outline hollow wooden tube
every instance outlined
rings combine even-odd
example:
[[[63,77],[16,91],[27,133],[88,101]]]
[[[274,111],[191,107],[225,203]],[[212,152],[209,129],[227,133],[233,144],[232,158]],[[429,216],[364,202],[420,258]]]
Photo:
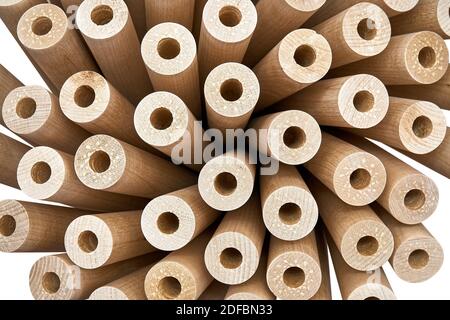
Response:
[[[214,280],[211,284],[202,294],[198,299],[198,300],[203,301],[220,301],[225,300],[225,297],[227,293],[229,286],[218,281]]]
[[[198,299],[214,280],[207,270],[203,258],[204,251],[213,233],[213,229],[210,228],[182,249],[171,253],[151,268],[145,279],[145,291],[146,295],[149,300],[194,300]]]
[[[2,115],[2,110],[5,99],[10,92],[15,89],[24,85],[12,74],[2,65],[0,63],[0,125],[6,126],[5,125]]]
[[[92,212],[75,209],[13,200],[4,200],[0,202],[0,251],[5,252],[64,252],[64,234],[69,224],[75,219],[82,215],[89,214]]]
[[[224,211],[229,211],[237,209],[243,206],[250,198],[252,194],[254,186],[256,170],[255,165],[250,163],[248,154],[238,150],[239,151],[230,151],[207,162],[200,172],[198,182],[198,187],[202,198],[208,205],[217,210]]]
[[[25,194],[35,199],[58,202],[76,207],[82,209],[111,212],[123,210],[138,209],[144,208],[148,200],[141,198],[133,197],[90,189],[84,185],[78,180],[73,166],[74,160],[73,156],[63,152],[47,147],[37,147],[27,152],[22,158],[19,163],[17,171],[17,179],[20,187]]]
[[[0,183],[10,186],[10,187],[19,188],[17,177],[17,169],[20,161],[26,152],[27,153],[30,149],[30,147],[16,140],[5,135],[0,133]]]
[[[139,41],[142,41],[147,31],[146,8],[145,0],[124,0],[127,6],[135,28]]]
[[[320,125],[328,126],[356,128],[369,128],[379,124],[386,115],[389,108],[389,97],[387,89],[381,81],[375,77],[367,74],[359,74],[346,77],[324,80],[322,80],[276,104],[276,111],[297,109],[306,112],[315,118]]]
[[[322,132],[322,144],[318,153],[313,159],[305,164],[305,168],[337,195],[341,200],[350,205],[355,206],[364,206],[376,200],[382,193],[386,185],[387,175],[383,163],[375,156],[363,150],[328,133]]]
[[[396,273],[402,280],[413,283],[422,282],[431,278],[439,272],[443,264],[444,254],[443,248],[438,242],[422,224],[410,225],[405,225],[399,222],[391,216],[388,212],[378,205],[374,205],[373,208],[386,225],[391,231],[394,237],[394,250],[390,259],[390,263]]]
[[[70,154],[74,154],[81,143],[91,135],[83,129],[66,118],[61,110],[58,98],[44,88],[39,86],[24,86],[15,89],[9,93],[4,102],[2,113],[6,126],[12,131],[20,136],[27,141],[34,145],[45,145],[65,152]]]
[[[29,54],[48,78],[56,90],[55,94],[58,94],[66,79],[75,73],[84,70],[99,71],[98,66],[84,42],[82,38],[72,26],[64,11],[60,8],[54,5],[48,4],[41,4],[33,7],[25,12],[19,21],[17,28],[18,38]]]
[[[295,167],[281,164],[278,173],[272,176],[266,175],[260,175],[260,189],[263,220],[269,232],[277,238],[287,241],[293,241],[298,240],[308,235],[314,228],[318,220],[318,208],[316,203],[301,175]]]
[[[392,234],[369,206],[357,207],[348,205],[340,199],[321,183],[316,179],[309,177],[308,184],[318,204],[321,217],[324,223],[339,251],[348,265],[357,270],[364,271],[371,271],[377,269],[388,261],[393,251],[394,241]]]
[[[185,187],[195,184],[196,180],[195,174],[184,168],[179,167],[168,161],[146,152],[124,142],[107,135],[96,135],[84,141],[78,149],[74,160],[76,173],[81,182],[88,187],[95,190],[102,190],[139,197],[150,198]]]
[[[209,127],[221,130],[224,135],[227,129],[245,129],[249,121],[260,95],[260,88],[258,79],[251,69],[239,63],[225,63],[218,66],[212,70],[205,81],[204,90],[208,123]]]
[[[388,46],[383,52],[378,55],[334,69],[329,74],[330,77],[339,77],[362,73],[367,73],[377,77],[386,85],[405,85],[432,84],[440,80],[445,74],[448,67],[449,53],[444,40],[438,34],[428,31],[422,31],[420,32],[396,36],[392,38]]]
[[[236,210],[227,213],[207,246],[204,253],[204,258],[206,266],[210,274],[217,280],[223,283],[231,285],[241,284],[249,280],[256,272],[260,261],[265,235],[265,227],[261,217],[261,208],[259,199],[257,194],[253,194],[251,199],[242,207]]]
[[[123,0],[85,0],[78,9],[76,18],[78,27],[101,69],[108,81],[135,105],[143,98],[152,91],[151,84],[145,69],[145,65],[140,54],[140,43],[133,22],[126,4]]]
[[[192,30],[194,17],[194,11],[197,0],[173,0],[169,1],[151,0],[145,0],[147,28],[150,29],[157,25],[161,23],[169,22],[173,22],[184,26],[190,31]]]
[[[152,254],[120,262],[114,264],[91,270],[81,268],[73,263],[66,254],[47,256],[40,259],[34,264],[30,272],[29,281],[31,292],[34,298],[38,300],[80,300],[87,299],[94,290],[124,276],[151,264],[160,258],[158,253]]]
[[[321,221],[316,227],[314,231],[315,232],[316,240],[319,256],[322,279],[321,284],[317,292],[310,300],[314,300],[327,301],[332,300],[332,295],[330,274],[330,270],[328,249],[328,245],[325,236],[324,232],[325,228]]]
[[[256,130],[257,138],[257,145],[253,146],[262,153],[272,157],[283,163],[291,165],[297,165],[302,164],[312,159],[319,150],[322,138],[320,127],[315,119],[305,112],[296,110],[289,110],[254,118],[249,125],[251,129]]]
[[[150,201],[144,210],[141,220],[141,228],[145,237],[149,243],[159,250],[169,251],[173,251],[181,249],[194,239],[219,218],[220,213],[208,206],[202,199],[198,190],[198,185],[189,187],[166,195],[160,196]]]
[[[202,21],[203,11],[205,6],[208,1],[209,0],[196,0],[195,3],[193,27],[192,33],[197,41],[200,39],[200,33],[202,25]]]
[[[324,37],[313,30],[305,29],[300,29],[291,32],[282,39],[280,43],[271,50],[253,69],[260,82],[261,90],[261,95],[255,110],[258,112],[322,79],[329,71],[332,61],[332,52],[329,43]]]
[[[199,60],[200,80],[203,84],[210,71],[219,65],[228,62],[234,62],[238,63],[242,62],[257,23],[257,12],[253,3],[249,0],[208,0],[203,10],[202,23],[199,42]]]

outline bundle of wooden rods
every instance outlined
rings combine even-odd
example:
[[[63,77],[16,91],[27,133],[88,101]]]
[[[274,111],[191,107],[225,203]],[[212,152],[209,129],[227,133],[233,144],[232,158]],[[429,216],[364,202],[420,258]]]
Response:
[[[44,0],[1,0],[0,17],[49,87],[22,84],[11,72],[0,66],[0,123],[28,144],[0,134],[0,183],[19,189],[34,199],[55,202],[51,205],[7,199],[0,200],[0,251],[60,253],[39,259],[29,274],[31,294],[37,299],[205,299],[254,299],[331,300],[330,270],[333,265],[343,299],[380,300],[397,298],[382,267],[388,262],[400,279],[413,283],[427,280],[437,274],[443,263],[443,248],[422,223],[436,211],[440,191],[431,179],[385,150],[384,143],[450,179],[450,135],[443,109],[450,110],[450,84],[449,53],[444,40],[450,38],[450,0],[359,1],[225,0],[62,0],[53,5]],[[225,148],[220,153],[210,152],[210,131],[227,139],[213,141],[221,146],[249,133],[243,147]],[[276,170],[268,171],[268,165],[277,163]],[[240,132],[229,139],[228,132]],[[181,151],[181,161],[173,161]]]

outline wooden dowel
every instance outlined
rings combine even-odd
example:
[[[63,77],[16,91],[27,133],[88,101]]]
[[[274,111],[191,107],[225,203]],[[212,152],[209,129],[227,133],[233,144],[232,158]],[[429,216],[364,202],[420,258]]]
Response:
[[[391,19],[393,35],[405,34],[425,30],[434,31],[446,39],[450,39],[450,13],[449,15],[450,4],[450,0],[421,0],[412,10],[404,14],[395,17]]]
[[[213,281],[212,283],[203,293],[198,299],[198,300],[203,301],[220,301],[225,300],[225,297],[227,293],[229,286],[218,281]]]
[[[67,227],[73,220],[82,215],[93,213],[88,211],[84,211],[63,207],[46,205],[14,200],[4,200],[0,202],[0,251],[5,252],[64,252],[64,235]]]
[[[75,13],[73,12],[67,12],[68,9],[72,6],[80,7],[78,6],[85,0],[60,0],[61,4],[63,9],[66,10],[66,13]]]
[[[2,65],[0,63],[0,125],[6,126],[5,125],[2,115],[2,112],[3,104],[8,94],[13,90],[19,87],[23,86],[23,84],[12,74]]]
[[[151,264],[159,259],[160,255],[157,252],[152,254],[120,262],[93,270],[83,269],[74,264],[66,254],[43,257],[36,262],[31,269],[29,281],[31,292],[34,298],[38,300],[78,300],[87,299],[94,290],[104,285]]]
[[[377,77],[386,85],[405,85],[432,84],[440,80],[445,74],[448,68],[449,54],[445,42],[438,34],[427,31],[397,36],[392,38],[387,48],[379,55],[332,70],[329,75],[331,77],[339,77],[362,73],[367,73]]]
[[[29,196],[35,199],[53,201],[73,206],[82,209],[111,212],[124,210],[139,209],[143,208],[149,201],[145,199],[89,189],[78,180],[73,166],[74,160],[73,156],[57,150],[46,147],[36,147],[25,154],[20,161],[17,171],[17,177],[20,188]]]
[[[379,216],[391,231],[394,237],[394,251],[390,259],[390,263],[396,273],[402,280],[414,283],[426,281],[434,276],[441,268],[443,264],[444,254],[442,247],[438,242],[422,224],[412,225],[405,225],[399,222],[391,216],[388,212],[378,205],[372,206]]]
[[[270,242],[268,265],[266,277],[269,288],[277,298],[285,300],[308,300],[316,294],[321,284],[321,270],[315,234],[312,232],[305,238],[292,242],[284,241],[272,236]]]
[[[20,19],[17,28],[18,38],[29,54],[48,78],[56,90],[55,94],[58,94],[66,79],[73,74],[80,71],[86,70],[99,71],[98,66],[85,44],[82,38],[74,28],[70,25],[70,21],[63,10],[55,5],[47,4],[41,4],[31,8],[24,13]]]
[[[330,134],[323,132],[322,137],[322,144],[318,153],[312,160],[305,164],[305,167],[318,179],[337,195],[341,200],[350,205],[355,206],[364,206],[376,200],[382,193],[386,185],[386,171],[383,164],[377,157]]]
[[[392,234],[369,206],[357,207],[351,206],[342,201],[319,181],[308,176],[308,184],[318,204],[321,217],[334,242],[348,265],[357,270],[364,271],[371,271],[377,269],[388,261],[392,253],[394,245],[394,240]]]
[[[293,241],[301,239],[310,233],[314,228],[318,219],[318,208],[316,203],[306,184],[298,171],[295,167],[281,164],[277,175],[260,175],[260,186],[261,200],[263,219],[266,227],[271,234],[280,239],[287,241]]]
[[[75,156],[75,170],[78,177],[82,183],[91,188],[97,190],[101,190],[141,197],[150,198],[185,187],[192,185],[196,183],[196,178],[195,174],[187,169],[179,167],[168,161],[160,158],[137,148],[124,142],[107,135],[96,135],[84,141],[79,148]]]
[[[135,28],[139,41],[142,41],[147,31],[146,10],[146,5],[145,0],[124,0],[127,6]]]
[[[101,69],[106,78],[123,94],[135,105],[143,98],[152,91],[150,80],[146,72],[144,63],[140,53],[140,43],[128,9],[123,0],[85,0],[78,9],[76,18],[78,27]]]
[[[203,11],[202,24],[199,42],[199,59],[200,81],[203,83],[211,71],[218,65],[228,62],[242,62],[257,23],[257,12],[253,3],[249,0],[209,0],[206,4]]]
[[[253,192],[256,170],[255,164],[250,164],[247,154],[241,151],[231,151],[207,162],[200,173],[198,181],[198,185],[200,193],[203,199],[208,205],[217,210],[224,211],[229,211],[237,209],[244,205],[248,200]]]
[[[256,4],[256,8],[258,15],[258,22],[253,36],[244,59],[245,64],[251,66],[255,65],[290,32],[300,27],[327,1],[323,0],[303,1],[296,1],[284,0],[280,1],[266,0],[261,0]]]
[[[10,187],[19,188],[19,185],[17,179],[17,168],[20,161],[24,154],[30,150],[30,147],[16,140],[5,135],[0,133],[0,183],[10,186]]]
[[[328,249],[328,245],[324,233],[325,228],[321,220],[320,223],[316,226],[315,233],[320,263],[321,275],[322,273],[322,279],[320,287],[317,292],[310,300],[314,300],[327,301],[332,300],[332,291],[331,286],[330,271]]]
[[[305,29],[300,29],[291,32],[281,40],[281,42],[276,46],[255,66],[253,70],[259,79],[261,88],[261,95],[255,111],[260,111],[283,99],[320,80],[326,75],[330,68],[332,61],[332,52],[328,41],[322,36],[313,30]]]
[[[197,119],[201,119],[202,115],[197,55],[197,46],[195,40],[190,31],[181,25],[170,22],[157,25],[148,31],[142,43],[141,52],[144,61],[155,91],[167,91],[176,95],[182,99],[193,113]]]
[[[206,79],[204,87],[204,91],[208,121],[209,127],[221,130],[225,135],[226,129],[245,129],[256,105],[260,95],[260,88],[258,79],[251,69],[241,64],[235,63],[224,63],[213,69]]]
[[[192,32],[196,40],[198,41],[200,37],[200,33],[202,24],[202,20],[203,12],[205,6],[208,1],[209,0],[196,0],[195,3],[194,19],[193,28]]]
[[[258,145],[253,147],[258,148],[259,152],[272,157],[283,163],[291,165],[297,165],[302,164],[312,159],[319,150],[322,138],[320,127],[315,119],[306,112],[295,110],[289,110],[255,118],[250,122],[249,127],[257,131],[258,139]]]
[[[204,253],[205,264],[210,274],[217,280],[223,283],[231,285],[242,284],[251,278],[257,270],[259,264],[265,237],[265,227],[261,215],[261,207],[259,198],[257,194],[253,194],[252,198],[242,207],[236,210],[227,213],[209,242]]]
[[[149,244],[145,238],[140,227],[142,211],[128,211],[124,212],[104,213],[102,214],[82,216],[76,219],[69,225],[65,234],[64,242],[67,253],[71,260],[84,269],[94,269],[117,262],[126,260],[155,251],[157,250]]]
[[[43,87],[35,86],[24,86],[15,89],[9,93],[4,102],[2,113],[6,126],[12,131],[27,141],[34,145],[45,145],[65,152],[70,154],[74,154],[81,143],[91,135],[83,129],[66,118],[62,112],[60,107],[58,98]]]
[[[190,187],[167,194],[154,199],[145,207],[141,220],[141,228],[148,242],[159,250],[170,251],[180,250],[200,234],[214,222],[220,216],[218,212],[207,205],[202,199],[198,190],[198,186],[195,185]]]
[[[172,22],[183,25],[185,27],[191,32],[193,26],[194,12],[195,4],[196,0],[173,0],[169,1],[153,0],[145,0],[147,23],[147,28],[150,29],[159,24],[167,22]]]
[[[205,249],[212,235],[214,230],[210,228],[184,248],[170,254],[151,268],[146,277],[145,282],[145,289],[146,295],[149,300],[197,300],[212,282],[213,278],[208,272],[205,265],[203,257]]]

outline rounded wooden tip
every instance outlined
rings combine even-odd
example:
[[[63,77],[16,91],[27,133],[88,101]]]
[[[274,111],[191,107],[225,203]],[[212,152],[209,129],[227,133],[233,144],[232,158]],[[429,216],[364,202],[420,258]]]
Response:
[[[285,0],[286,3],[295,9],[302,12],[310,12],[318,10],[320,8],[325,4],[326,0]]]
[[[450,1],[448,0],[438,0],[437,13],[437,19],[440,26],[442,30],[446,35],[450,37],[450,12],[449,14],[450,8]]]
[[[287,241],[294,241],[302,239],[306,236],[313,230],[317,223],[318,217],[318,206],[312,194],[305,189],[293,186],[285,186],[274,191],[268,196],[262,208],[264,223],[271,234],[280,239]]]
[[[392,257],[392,265],[394,270],[399,277],[405,281],[413,283],[422,282],[427,280],[434,276],[439,271],[443,264],[444,254],[442,247],[434,238],[420,238],[416,239],[411,239],[404,242],[399,246]]]
[[[348,296],[347,300],[395,300],[397,299],[392,289],[387,286],[383,285],[384,284],[369,282],[371,283],[364,284],[358,287],[351,292]]]
[[[18,182],[21,190],[31,198],[43,200],[51,197],[57,193],[64,183],[66,173],[66,169],[64,161],[61,155],[54,149],[47,147],[37,147],[27,152],[22,158],[18,165],[17,176]]]
[[[105,135],[95,135],[85,140],[80,146],[76,153],[74,164],[76,173],[81,182],[92,189],[101,190],[108,189],[117,183],[124,174],[126,163],[126,158],[125,151],[120,143],[115,138]]]
[[[271,156],[284,163],[291,165],[300,165],[312,159],[319,151],[322,139],[321,130],[316,120],[306,112],[296,110],[292,110],[278,113],[272,121],[268,131],[268,146],[270,150]]]
[[[220,41],[227,43],[239,43],[249,38],[253,33],[257,24],[257,11],[251,0],[211,0],[206,3],[203,12],[203,26],[212,37]]]
[[[374,127],[384,119],[389,109],[389,95],[386,86],[377,78],[373,76],[365,74],[360,74],[348,78],[342,86],[339,93],[338,102],[339,111],[343,118],[351,127],[363,129]]]
[[[83,35],[93,39],[107,39],[121,32],[127,24],[129,17],[129,12],[126,4],[124,1],[110,0],[88,0],[82,2],[77,11],[76,22],[77,20],[77,25]]]
[[[388,211],[399,221],[405,224],[417,224],[423,222],[433,214],[437,208],[439,200],[439,191],[433,180],[422,174],[415,174],[413,175],[409,175],[398,181],[396,183],[389,197],[389,206]]]
[[[320,266],[314,258],[302,252],[290,252],[288,251],[278,256],[268,265],[266,277],[269,288],[276,297],[285,300],[308,300],[316,294],[320,287],[322,280],[322,275]]]
[[[20,41],[24,46],[30,49],[37,50],[49,48],[59,42],[64,36],[69,26],[69,20],[63,10],[57,6],[52,4],[39,4],[26,11],[19,20],[17,28],[17,34]]]
[[[226,297],[225,301],[226,300],[235,301],[256,300],[267,300],[262,297],[250,292],[239,292]]]
[[[419,2],[419,0],[384,0],[384,3],[391,9],[400,13],[406,12],[412,10]]]
[[[126,294],[126,293],[119,289],[114,287],[108,286],[104,286],[97,289],[90,295],[89,300],[98,300],[102,301],[111,300],[130,300]]]
[[[134,122],[137,133],[146,143],[156,147],[165,147],[170,146],[180,141],[183,137],[188,129],[189,121],[189,110],[184,102],[177,96],[168,92],[155,92],[145,97],[137,106],[134,117]]]
[[[25,135],[34,133],[43,127],[50,116],[51,116],[53,103],[52,94],[41,86],[24,86],[15,89],[10,92],[5,99],[2,111],[2,115],[5,123],[10,130],[20,135]]]
[[[342,239],[340,251],[344,259],[349,266],[356,270],[363,271],[371,271],[377,269],[387,262],[391,256],[394,248],[394,241],[393,236],[389,229],[381,222],[370,220],[363,220],[354,224],[347,230]]]
[[[226,154],[215,158],[207,162],[200,172],[198,181],[200,194],[203,199],[208,205],[217,210],[224,211],[229,211],[237,209],[244,205],[250,198],[253,191],[254,181],[254,173],[244,160],[229,154]]]
[[[24,244],[28,236],[30,229],[30,220],[26,209],[20,202],[13,200],[4,200],[0,202],[0,252],[15,252]]]
[[[420,84],[432,84],[440,80],[445,74],[448,68],[449,52],[445,42],[438,34],[428,31],[424,31],[413,34],[407,46],[404,56],[406,60],[406,66],[411,77]]]

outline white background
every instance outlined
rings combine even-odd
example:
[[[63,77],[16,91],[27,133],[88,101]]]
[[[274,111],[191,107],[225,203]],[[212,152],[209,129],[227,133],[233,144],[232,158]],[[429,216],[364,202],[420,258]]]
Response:
[[[431,232],[443,246],[447,258],[442,269],[434,278],[424,283],[416,284],[407,283],[399,279],[392,270],[389,264],[384,267],[396,295],[400,299],[450,299],[450,291],[448,287],[450,276],[450,180],[439,175],[419,164],[395,152],[395,154],[433,179],[439,187],[441,200],[437,212],[425,224]],[[43,254],[10,254],[0,253],[0,299],[32,299],[28,284],[28,275],[32,265]],[[35,70],[4,25],[0,21],[0,62],[26,85],[46,85]],[[0,200],[13,199],[33,201],[18,190],[0,185]],[[341,298],[333,270],[332,273],[333,296],[336,300]],[[0,126],[0,132],[11,136],[10,132]],[[450,112],[446,111],[447,120],[450,125]],[[446,45],[450,46],[450,42],[448,40]]]

